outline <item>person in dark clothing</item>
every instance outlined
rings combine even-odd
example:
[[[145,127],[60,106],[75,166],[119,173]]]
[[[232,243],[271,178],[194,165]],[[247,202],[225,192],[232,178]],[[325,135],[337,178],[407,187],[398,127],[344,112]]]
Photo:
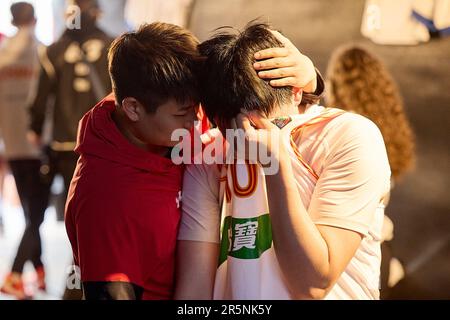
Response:
[[[3,183],[4,169],[3,160],[0,155],[0,197],[2,194],[3,190],[2,185],[3,187]],[[0,198],[0,236],[2,236],[4,231],[3,219],[2,212],[2,207],[1,196]],[[0,45],[6,36],[4,34],[0,32]]]
[[[108,73],[107,52],[113,39],[107,35],[95,25],[100,12],[97,0],[74,0],[72,8],[73,25],[67,27],[60,39],[50,46],[40,54],[41,70],[37,95],[30,109],[31,119],[29,138],[34,144],[41,146],[44,123],[48,114],[51,114],[52,138],[46,152],[48,169],[45,181],[50,185],[57,174],[62,175],[64,182],[64,189],[62,203],[66,200],[69,187],[76,165],[78,158],[74,151],[76,142],[78,122],[89,109],[111,92],[112,88]],[[63,299],[81,299],[82,293],[78,288],[70,289],[66,287]],[[64,205],[57,206],[57,216],[60,221],[64,221]],[[52,101],[53,111],[48,113]]]
[[[111,91],[111,85],[107,69],[107,51],[112,39],[96,26],[96,21],[100,11],[97,2],[93,0],[74,0],[75,8],[74,24],[71,28],[67,28],[59,40],[40,53],[41,71],[37,95],[30,109],[31,115],[31,122],[29,139],[40,146],[46,115],[51,114],[51,122],[53,127],[52,138],[47,154],[49,168],[47,176],[48,182],[52,182],[57,173],[63,177],[65,189],[63,193],[63,203],[67,196],[67,192],[78,158],[74,152],[78,122],[87,111]],[[61,222],[64,218],[64,207],[57,208],[58,218]],[[53,102],[53,112],[48,112],[51,102]]]
[[[41,260],[41,241],[39,228],[44,219],[44,215],[48,200],[48,188],[42,179],[40,172],[41,166],[40,151],[27,141],[28,119],[27,107],[34,94],[39,75],[38,42],[35,37],[34,29],[36,22],[33,5],[23,2],[19,2],[11,5],[12,22],[18,29],[17,33],[12,37],[6,40],[0,49],[0,129],[4,145],[4,158],[14,177],[24,214],[26,223],[25,230],[18,249],[11,271],[7,276],[0,289],[3,293],[13,296],[18,299],[24,299],[33,294],[25,291],[22,276],[24,266],[27,261],[31,261],[36,271],[37,288],[45,291],[45,277],[44,266]],[[0,176],[0,185],[4,177]]]

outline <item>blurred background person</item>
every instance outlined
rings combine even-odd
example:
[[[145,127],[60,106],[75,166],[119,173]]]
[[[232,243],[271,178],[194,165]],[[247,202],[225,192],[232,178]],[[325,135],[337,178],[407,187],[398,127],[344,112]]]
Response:
[[[102,13],[99,19],[98,24],[99,28],[103,30],[111,37],[115,38],[127,31],[131,31],[131,27],[127,21],[125,15],[126,11],[126,7],[128,0],[98,0],[100,8]]]
[[[180,26],[187,27],[189,23],[191,13],[195,3],[195,0],[98,0],[98,4],[102,14],[98,18],[98,27],[111,37],[117,37],[123,33],[139,27],[142,23],[149,23],[158,21],[175,24]],[[68,0],[52,0],[53,20],[53,33],[55,38],[59,38],[64,31],[66,24],[66,20],[64,16],[67,6],[72,1]]]
[[[38,90],[36,98],[31,107],[31,124],[29,138],[36,145],[42,145],[42,136],[44,123],[47,115],[47,110],[51,102],[53,106],[50,119],[52,126],[52,139],[47,149],[48,167],[47,181],[51,184],[56,174],[60,174],[64,182],[64,190],[59,200],[56,204],[57,217],[59,221],[64,221],[64,206],[70,184],[78,158],[74,151],[76,141],[78,122],[86,112],[111,92],[111,85],[107,69],[107,53],[112,40],[108,35],[97,27],[97,19],[101,13],[96,0],[76,0],[71,2],[68,12],[65,31],[57,41],[41,53],[41,70]],[[66,285],[63,300],[81,299],[82,292],[78,287],[70,288]],[[69,279],[75,276],[74,270],[69,275]]]
[[[5,170],[3,152],[4,154],[3,145],[1,139],[1,135],[0,138],[0,238],[3,234],[4,230],[3,217],[2,213],[3,207],[3,200],[2,202],[3,194],[3,185]],[[1,46],[3,41],[5,37],[5,35],[4,34],[0,32],[0,48]]]
[[[25,299],[29,294],[25,292],[22,277],[23,267],[27,261],[31,261],[37,274],[37,288],[45,291],[45,275],[44,268],[41,258],[42,250],[39,229],[43,221],[48,199],[47,185],[43,181],[40,173],[41,165],[39,149],[28,142],[27,135],[29,120],[28,107],[35,94],[39,74],[38,45],[34,29],[36,22],[33,5],[23,2],[18,2],[11,5],[12,23],[18,29],[16,34],[4,42],[0,48],[0,128],[4,144],[4,156],[14,177],[25,217],[26,225],[11,271],[7,276],[1,288],[2,292],[13,296],[19,299]],[[0,188],[3,183],[4,164],[0,164]]]
[[[326,101],[328,106],[336,106],[342,109],[360,114],[370,119],[379,127],[385,141],[392,174],[391,189],[395,186],[404,174],[414,167],[415,157],[414,151],[415,147],[413,132],[405,112],[400,92],[394,80],[382,62],[365,48],[352,45],[345,45],[337,48],[332,54],[327,71],[327,88]],[[385,215],[382,237],[384,241],[382,247],[381,288],[381,298],[388,298],[389,288],[396,284],[402,276],[403,271],[397,260],[392,260],[392,253],[389,243],[393,238],[394,227],[390,218]],[[389,198],[387,198],[384,205],[388,206]]]
[[[102,30],[109,36],[115,38],[123,33],[131,30],[131,26],[126,17],[126,9],[128,0],[98,0],[98,3],[101,13],[98,18],[98,27]],[[67,0],[53,0],[52,4],[54,23],[54,35],[56,39],[60,37],[65,30],[66,24],[65,14],[67,7],[73,1]]]
[[[128,5],[126,13],[130,20],[134,22],[135,26],[137,26],[143,23],[149,23],[158,21],[163,22],[170,23],[184,27],[188,26],[193,7],[195,4],[195,0],[128,0]]]
[[[62,36],[53,44],[40,54],[41,70],[37,95],[31,107],[31,131],[29,135],[30,140],[37,145],[41,145],[43,129],[49,107],[53,107],[50,120],[52,128],[51,141],[47,151],[49,171],[47,177],[50,184],[57,173],[64,179],[64,189],[60,205],[56,206],[58,220],[63,221],[64,217],[64,204],[67,196],[67,192],[75,167],[78,158],[74,152],[78,122],[86,112],[111,91],[111,86],[107,70],[107,52],[112,39],[97,27],[96,21],[100,13],[97,1],[93,0],[74,0],[72,4],[73,16],[67,18],[73,20],[73,26],[69,23]]]
[[[399,0],[395,1],[385,0],[366,0],[361,29],[362,34],[376,43],[384,45],[416,45],[422,43],[428,42],[433,38],[444,37],[450,35],[450,0]]]
[[[3,150],[0,149],[0,237],[2,237],[4,233],[3,213],[3,199],[4,195],[3,190],[3,186],[4,178],[6,170],[5,161],[3,153]]]

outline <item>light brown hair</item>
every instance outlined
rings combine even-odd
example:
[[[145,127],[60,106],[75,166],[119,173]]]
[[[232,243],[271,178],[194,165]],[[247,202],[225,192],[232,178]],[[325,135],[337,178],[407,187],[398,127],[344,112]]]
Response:
[[[328,106],[333,106],[360,114],[372,120],[379,128],[384,138],[393,177],[396,180],[413,167],[415,160],[415,151],[414,135],[406,115],[402,99],[398,87],[381,60],[362,47],[350,45],[346,45],[335,50],[330,61],[327,72],[327,79],[328,85],[326,97]]]

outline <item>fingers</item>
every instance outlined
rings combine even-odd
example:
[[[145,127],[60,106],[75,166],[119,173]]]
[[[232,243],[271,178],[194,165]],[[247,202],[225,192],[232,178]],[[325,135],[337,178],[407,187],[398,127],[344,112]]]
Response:
[[[237,125],[236,118],[232,118],[234,119],[231,119],[230,124],[231,129],[236,130],[238,129]]]
[[[270,31],[277,39],[279,41],[287,48],[292,48],[292,47],[296,48],[294,44],[287,38],[279,32],[275,30],[270,30]]]
[[[288,48],[268,48],[270,49],[265,49],[258,52],[254,54],[255,59],[259,60],[273,58],[280,57],[284,57],[288,56],[290,52]]]
[[[292,50],[297,51],[299,51],[295,45],[287,38],[284,36],[279,32],[274,30],[270,30],[271,32],[277,39],[279,41],[285,46],[281,48],[273,48],[262,50],[258,52],[255,54],[255,58],[258,60],[262,59],[266,59],[278,57],[285,57],[289,55]]]
[[[240,113],[236,118],[236,123],[238,128],[243,129],[247,132],[252,132],[256,130],[252,127],[252,126],[250,121],[247,115]]]
[[[290,86],[295,87],[297,84],[297,79],[294,77],[285,77],[285,78],[273,80],[270,81],[270,85],[273,87],[281,87]]]
[[[259,112],[257,111],[245,111],[244,109],[245,113],[257,129],[265,129],[269,130],[273,129],[277,127],[270,122],[266,117]],[[243,111],[242,109],[241,112]]]
[[[230,122],[231,129],[237,130],[238,129],[243,129],[247,133],[251,133],[249,134],[255,133],[256,129],[266,129],[270,130],[279,127],[277,127],[259,111],[248,111],[244,109],[241,109],[241,113],[237,117],[232,119]]]
[[[258,72],[258,76],[263,79],[275,79],[289,77],[295,77],[297,73],[297,69],[292,67],[288,67],[286,68],[281,68]]]
[[[206,145],[215,141],[221,134],[220,130],[218,128],[214,128],[209,130],[200,136],[200,138],[203,144]]]
[[[293,59],[289,57],[284,57],[282,58],[274,58],[261,61],[254,63],[254,68],[257,70],[264,70],[277,68],[290,67],[295,65],[296,61]]]

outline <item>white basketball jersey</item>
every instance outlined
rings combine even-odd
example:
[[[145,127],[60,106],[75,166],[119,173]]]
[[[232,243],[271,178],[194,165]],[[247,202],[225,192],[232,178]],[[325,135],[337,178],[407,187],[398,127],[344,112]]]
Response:
[[[265,299],[269,300],[282,299],[291,299],[273,247],[271,223],[264,172],[261,166],[248,164],[236,164],[223,167],[221,176],[222,212],[221,239],[219,265],[216,276],[214,292],[214,299],[239,300]],[[293,134],[299,134],[302,129],[324,121],[328,121],[344,113],[338,109],[331,109],[317,108],[317,112],[277,119],[273,122],[281,128],[282,141],[286,144],[295,167],[296,181],[306,190],[310,191],[306,196],[311,197],[317,178],[316,174],[303,159],[292,138]]]

